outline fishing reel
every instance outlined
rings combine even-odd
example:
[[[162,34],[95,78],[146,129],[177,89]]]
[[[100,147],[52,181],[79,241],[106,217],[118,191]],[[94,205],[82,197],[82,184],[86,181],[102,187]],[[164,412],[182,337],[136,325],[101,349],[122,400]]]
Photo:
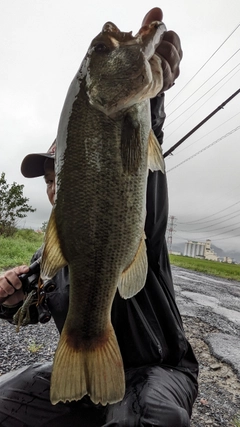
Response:
[[[40,266],[40,258],[30,265],[28,272],[19,276],[19,278],[22,283],[24,293],[29,294],[33,291],[36,297],[37,301],[36,306],[38,313],[38,321],[41,323],[47,323],[51,318],[51,313],[48,307],[46,300],[49,293],[53,292],[56,288],[56,284],[53,279],[44,281],[39,286]]]

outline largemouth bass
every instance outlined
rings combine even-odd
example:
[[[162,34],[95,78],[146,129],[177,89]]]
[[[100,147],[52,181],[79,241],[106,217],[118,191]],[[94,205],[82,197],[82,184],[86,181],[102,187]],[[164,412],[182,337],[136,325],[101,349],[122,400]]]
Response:
[[[122,359],[111,320],[111,307],[117,288],[122,298],[130,298],[142,289],[145,283],[148,266],[144,230],[146,211],[146,191],[148,170],[165,170],[161,149],[151,129],[150,100],[161,90],[163,82],[160,58],[154,54],[165,30],[164,24],[158,22],[142,27],[136,36],[120,31],[112,22],[107,22],[98,36],[93,40],[81,65],[69,88],[61,115],[57,135],[56,158],[56,198],[46,233],[41,265],[41,277],[43,281],[53,277],[59,269],[68,263],[70,275],[70,296],[68,313],[56,352],[52,371],[50,396],[52,404],[80,399],[87,394],[94,403],[108,404],[122,400],[125,392],[125,379]]]

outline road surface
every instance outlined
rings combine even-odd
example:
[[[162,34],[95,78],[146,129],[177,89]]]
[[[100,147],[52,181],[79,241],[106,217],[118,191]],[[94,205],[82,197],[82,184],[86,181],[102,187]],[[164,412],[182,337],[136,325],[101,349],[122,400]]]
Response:
[[[214,356],[231,365],[240,379],[240,282],[232,281],[225,279],[215,277],[172,266],[172,271],[175,290],[177,303],[181,314],[190,317],[196,317],[205,322],[217,328],[219,332],[210,333],[207,338],[207,342]]]

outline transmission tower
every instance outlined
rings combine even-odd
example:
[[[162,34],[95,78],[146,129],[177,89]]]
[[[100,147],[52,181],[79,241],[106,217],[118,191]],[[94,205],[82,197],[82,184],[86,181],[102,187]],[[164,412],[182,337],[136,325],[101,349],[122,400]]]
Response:
[[[167,244],[169,253],[173,252],[172,251],[172,238],[174,231],[175,233],[175,228],[174,228],[176,224],[175,223],[176,217],[172,215],[173,216],[169,216],[168,225],[167,232],[168,230],[167,240]]]

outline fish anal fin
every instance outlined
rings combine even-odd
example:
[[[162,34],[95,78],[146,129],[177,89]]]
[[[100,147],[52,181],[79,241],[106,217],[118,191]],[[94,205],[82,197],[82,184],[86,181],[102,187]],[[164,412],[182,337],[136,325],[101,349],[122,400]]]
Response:
[[[148,144],[148,169],[149,169],[153,172],[159,170],[163,172],[161,173],[165,173],[165,164],[162,151],[162,148],[155,135],[153,131],[154,130],[150,130]]]
[[[122,359],[116,337],[112,325],[110,324],[105,336],[99,340],[95,339],[91,344],[82,342],[80,346],[76,346],[72,345],[72,339],[68,337],[65,326],[62,332],[54,360],[53,369],[51,378],[50,397],[52,404],[56,404],[60,401],[64,402],[76,400],[80,400],[85,395],[89,395],[90,399],[96,404],[100,403],[105,406],[108,403],[115,403],[123,399],[125,391],[125,378]]]
[[[43,248],[41,263],[41,276],[42,280],[48,279],[53,277],[57,272],[59,270],[67,264],[67,262],[64,257],[61,250],[60,243],[56,226],[55,211],[53,207],[47,227],[44,241]]]
[[[145,240],[144,236],[141,241],[138,250],[134,259],[130,265],[123,271],[120,282],[118,286],[119,294],[120,292],[121,297],[125,299],[130,298],[136,294],[144,287],[146,279],[148,267],[148,262],[147,257]]]

